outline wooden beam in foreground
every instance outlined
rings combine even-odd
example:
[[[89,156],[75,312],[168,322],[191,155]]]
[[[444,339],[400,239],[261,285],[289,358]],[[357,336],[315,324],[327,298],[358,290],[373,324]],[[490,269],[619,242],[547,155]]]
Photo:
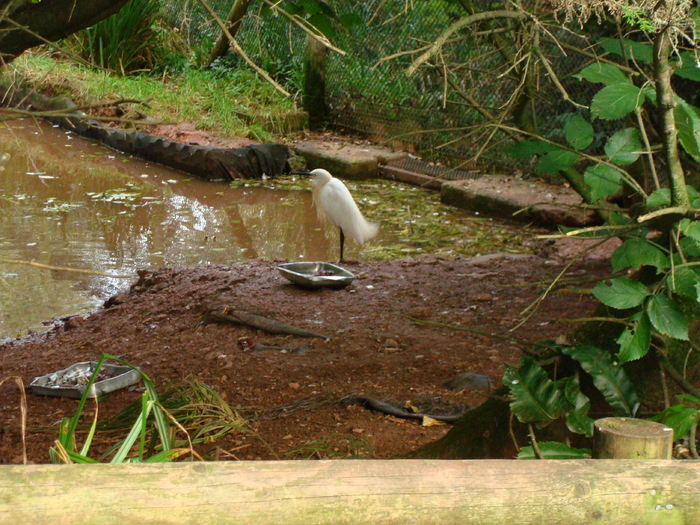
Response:
[[[566,461],[462,460],[334,460],[318,461],[220,462],[114,465],[52,465],[0,466],[0,523],[41,525],[124,524],[303,524],[476,524],[480,525],[559,524],[700,524],[700,462],[660,460],[570,460]]]

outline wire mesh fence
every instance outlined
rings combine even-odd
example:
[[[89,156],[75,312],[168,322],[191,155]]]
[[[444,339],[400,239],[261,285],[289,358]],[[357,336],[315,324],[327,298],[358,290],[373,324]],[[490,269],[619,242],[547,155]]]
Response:
[[[467,14],[460,3],[447,0],[423,0],[419,2],[404,0],[335,0],[328,2],[337,14],[352,14],[362,21],[348,29],[338,25],[332,42],[347,54],[328,53],[326,94],[331,128],[359,133],[378,142],[406,149],[429,162],[416,162],[421,171],[440,165],[451,166],[451,177],[467,176],[485,165],[528,171],[528,167],[502,153],[511,140],[502,130],[474,133],[477,128],[512,103],[513,93],[518,91],[518,75],[513,75],[513,65],[493,44],[492,35],[479,35],[467,30],[455,31],[440,50],[411,75],[406,75],[411,63],[449,27]],[[568,30],[555,26],[547,28],[560,44],[542,43],[542,53],[548,57],[551,71],[545,71],[541,60],[526,64],[540,79],[529,96],[533,117],[550,138],[560,137],[563,122],[577,107],[562,99],[562,90],[580,104],[588,104],[596,89],[594,85],[574,79],[573,75],[594,60],[592,53],[584,54],[573,51],[588,46],[588,41]],[[306,44],[306,35],[282,16],[263,16],[262,1],[253,0],[236,36],[237,41],[251,58],[291,91],[298,93],[303,83],[303,61]],[[205,45],[218,37],[221,32],[197,0],[166,0],[165,8],[169,24],[179,28],[192,45]],[[210,0],[209,4],[224,20],[234,0]],[[475,5],[485,10],[498,8],[498,1],[476,0]],[[227,55],[222,61],[235,64],[241,58]],[[558,87],[550,80],[553,75],[559,83]]]

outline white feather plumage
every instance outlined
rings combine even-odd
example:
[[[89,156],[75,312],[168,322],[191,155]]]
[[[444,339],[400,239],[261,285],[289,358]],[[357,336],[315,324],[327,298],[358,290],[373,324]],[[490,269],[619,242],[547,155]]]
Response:
[[[365,219],[344,183],[338,179],[333,177],[329,172],[323,169],[315,169],[309,173],[313,176],[312,183],[312,191],[313,203],[316,208],[319,219],[323,222],[329,222],[341,229],[343,233],[354,239],[358,244],[362,244],[376,236],[379,228],[378,224],[369,222]],[[342,245],[341,247],[341,260],[342,258]]]

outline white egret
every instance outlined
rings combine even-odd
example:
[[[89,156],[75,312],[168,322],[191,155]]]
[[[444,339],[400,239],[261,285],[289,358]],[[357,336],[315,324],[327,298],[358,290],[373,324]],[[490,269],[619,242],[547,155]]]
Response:
[[[309,175],[313,177],[311,184],[313,204],[317,209],[318,218],[322,222],[330,222],[339,228],[340,236],[340,255],[339,262],[343,261],[344,238],[346,234],[356,241],[360,245],[374,237],[378,231],[378,224],[369,222],[364,218],[348,189],[342,181],[334,177],[327,171],[323,169],[315,169],[309,172],[292,172],[296,174]]]

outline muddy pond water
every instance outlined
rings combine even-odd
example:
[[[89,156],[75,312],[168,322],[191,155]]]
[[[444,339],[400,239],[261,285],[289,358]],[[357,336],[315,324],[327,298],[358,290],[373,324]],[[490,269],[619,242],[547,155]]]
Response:
[[[183,173],[125,155],[51,125],[30,120],[17,120],[0,124],[0,338],[14,337],[42,329],[43,320],[89,311],[100,305],[106,298],[131,286],[139,269],[184,265],[225,264],[252,259],[336,262],[338,254],[338,235],[334,228],[320,226],[311,203],[308,181],[219,183],[204,182]],[[412,255],[423,252],[472,255],[500,251],[528,252],[532,236],[520,226],[494,221],[441,205],[434,194],[394,183],[374,182],[348,185],[368,218],[381,222],[380,236],[362,248],[346,242],[346,257],[373,259]],[[102,274],[54,270],[47,267],[87,270]]]

